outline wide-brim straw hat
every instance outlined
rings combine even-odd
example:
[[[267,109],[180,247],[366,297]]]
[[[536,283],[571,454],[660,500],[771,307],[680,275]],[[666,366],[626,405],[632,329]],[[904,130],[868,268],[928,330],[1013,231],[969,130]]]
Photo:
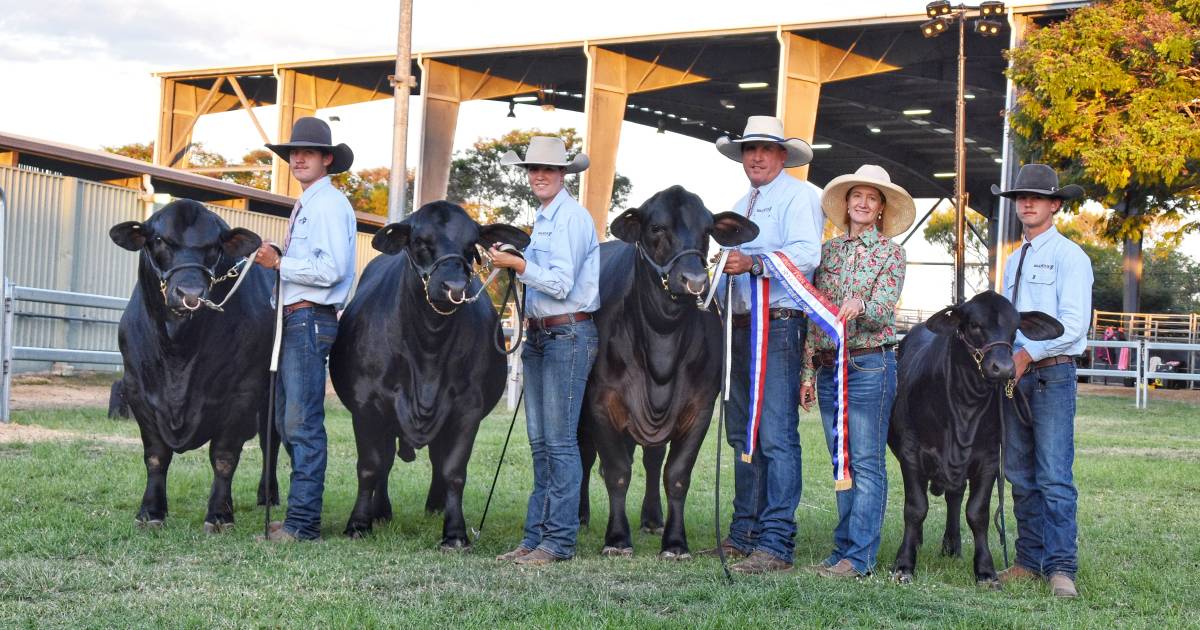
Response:
[[[890,238],[903,233],[911,226],[915,219],[915,203],[911,196],[904,188],[894,184],[886,170],[877,165],[865,164],[854,173],[836,177],[827,184],[823,191],[821,201],[822,209],[827,217],[835,226],[844,231],[849,230],[847,193],[855,186],[867,186],[875,188],[880,191],[884,198],[883,216],[879,228],[881,236]]]
[[[535,136],[531,138],[524,160],[514,151],[510,150],[501,157],[501,165],[527,167],[537,165],[562,167],[567,174],[579,173],[587,169],[590,163],[588,156],[581,152],[572,159],[568,160],[564,141],[560,138],[552,136]]]
[[[264,145],[270,150],[286,160],[289,159],[290,151],[295,148],[306,148],[329,151],[333,156],[333,161],[327,169],[327,174],[335,174],[343,172],[349,169],[353,163],[354,157],[352,150],[344,143],[333,145],[330,127],[325,121],[315,117],[302,117],[295,122],[289,141],[285,143]]]
[[[1073,184],[1060,188],[1058,174],[1048,165],[1035,163],[1023,165],[1019,171],[1013,188],[1003,192],[998,185],[992,184],[991,191],[995,195],[1012,198],[1022,194],[1032,194],[1055,198],[1065,201],[1076,199],[1084,194],[1084,188]]]
[[[725,136],[718,138],[715,145],[719,152],[733,161],[742,162],[742,144],[752,142],[772,142],[784,147],[787,153],[784,166],[788,168],[803,166],[811,162],[814,155],[809,144],[802,139],[785,137],[782,123],[778,118],[770,116],[749,116],[744,132],[740,138],[735,139]]]

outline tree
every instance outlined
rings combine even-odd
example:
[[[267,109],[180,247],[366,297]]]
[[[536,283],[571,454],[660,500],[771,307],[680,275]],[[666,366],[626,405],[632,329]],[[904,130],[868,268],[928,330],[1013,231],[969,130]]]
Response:
[[[931,244],[942,246],[953,258],[956,239],[954,208],[948,206],[931,214],[926,223],[923,232],[924,239]],[[971,233],[971,227],[967,227],[965,231],[966,239],[964,258],[968,265],[965,276],[966,284],[973,288],[986,287],[988,278],[986,266],[989,259],[988,247]],[[987,220],[976,213],[968,212],[966,218],[967,222],[980,234],[987,235]]]
[[[447,195],[447,199],[460,204],[482,222],[506,222],[531,226],[538,203],[530,190],[523,169],[501,166],[500,159],[510,149],[522,154],[533,135],[554,135],[563,138],[569,155],[576,154],[582,141],[574,128],[563,128],[554,133],[546,134],[536,129],[511,131],[499,138],[478,140],[470,149],[456,153],[452,162]],[[609,210],[623,209],[631,189],[630,179],[618,173],[614,178],[612,202]],[[579,177],[567,176],[566,183],[567,190],[578,199]]]
[[[1124,311],[1138,311],[1143,231],[1156,216],[1180,222],[1176,235],[1200,229],[1200,221],[1183,221],[1200,208],[1200,0],[1103,0],[1077,11],[1061,22],[1031,32],[1022,46],[1009,52],[1012,66],[1008,74],[1020,90],[1010,120],[1023,154],[1067,172],[1067,179],[1082,184],[1094,199],[1115,210],[1105,227],[1108,234],[1124,241]]]
[[[101,147],[101,150],[110,153],[120,155],[149,163],[153,161],[154,141],[147,143],[133,143],[117,146],[107,146]]]
[[[390,167],[377,167],[359,170],[353,173],[349,171],[332,176],[333,184],[345,193],[356,211],[384,216],[388,214]],[[409,169],[406,179],[407,188],[406,203],[406,211],[412,211],[415,171]]]
[[[258,171],[232,171],[221,175],[221,179],[263,190],[271,190],[271,170],[260,170]],[[243,156],[241,163],[245,165],[266,166],[271,166],[274,154],[268,150],[259,148],[251,150]]]

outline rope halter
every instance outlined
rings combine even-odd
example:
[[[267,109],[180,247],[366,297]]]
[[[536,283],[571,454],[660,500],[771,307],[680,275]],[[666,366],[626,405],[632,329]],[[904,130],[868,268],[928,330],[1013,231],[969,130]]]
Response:
[[[663,266],[654,261],[639,241],[635,246],[641,258],[659,275],[662,288],[670,294],[672,300],[679,299],[675,294],[670,292],[669,283],[669,275],[678,261],[684,257],[693,255],[699,257],[702,266],[707,273],[709,266],[703,252],[698,249],[692,248],[682,250],[677,253]],[[694,292],[685,284],[685,288],[689,294],[695,296],[697,306],[702,306],[704,302],[703,288],[698,292]]]

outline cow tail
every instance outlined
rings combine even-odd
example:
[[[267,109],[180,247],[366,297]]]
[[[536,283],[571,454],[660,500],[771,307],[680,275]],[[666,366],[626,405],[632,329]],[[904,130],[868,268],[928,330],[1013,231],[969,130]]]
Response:
[[[130,409],[124,394],[124,385],[123,380],[117,380],[111,385],[108,413],[108,418],[130,418]]]

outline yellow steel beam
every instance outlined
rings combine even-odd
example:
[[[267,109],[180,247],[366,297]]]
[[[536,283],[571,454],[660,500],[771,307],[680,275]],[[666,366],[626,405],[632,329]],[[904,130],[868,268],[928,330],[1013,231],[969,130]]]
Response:
[[[857,41],[846,50],[790,33],[779,32],[780,56],[777,101],[777,116],[784,122],[784,131],[787,136],[802,138],[811,143],[814,135],[818,103],[822,84],[897,70],[900,67],[882,62],[883,56],[872,58],[853,52]],[[800,179],[807,179],[808,166],[788,169],[789,173]]]
[[[16,151],[0,151],[0,166],[16,168],[19,162],[19,153]]]
[[[229,75],[228,79],[238,98],[242,106],[246,111],[264,144],[270,143],[269,138],[263,129],[257,117],[253,111],[253,106],[248,100],[235,75]]]
[[[240,105],[237,96],[219,93],[223,79],[219,77],[209,89],[182,83],[177,80],[164,78],[161,83],[159,124],[155,147],[154,164],[173,167],[180,166],[186,147],[191,141],[191,133],[198,118],[203,114],[228,111]]]

